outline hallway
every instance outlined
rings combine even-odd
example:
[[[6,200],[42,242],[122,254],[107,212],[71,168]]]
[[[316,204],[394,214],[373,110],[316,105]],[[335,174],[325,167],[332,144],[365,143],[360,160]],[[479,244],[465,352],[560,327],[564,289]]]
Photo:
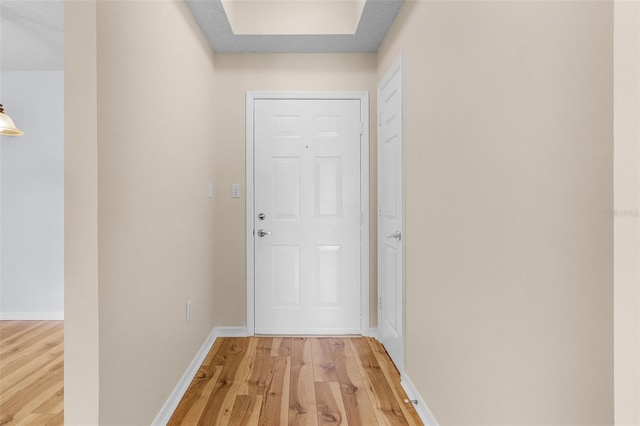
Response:
[[[215,343],[172,417],[168,425],[303,425],[418,425],[422,424],[414,408],[406,401],[407,397],[400,385],[400,376],[382,346],[375,340],[368,338],[249,337],[245,338],[220,338]]]

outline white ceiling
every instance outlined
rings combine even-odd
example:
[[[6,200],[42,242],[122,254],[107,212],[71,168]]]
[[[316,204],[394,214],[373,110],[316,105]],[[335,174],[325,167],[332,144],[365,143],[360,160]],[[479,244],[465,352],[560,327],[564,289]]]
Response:
[[[214,51],[220,53],[237,52],[306,53],[329,52],[376,52],[394,18],[402,4],[403,0],[367,0],[362,12],[355,34],[269,35],[234,35],[221,0],[185,0]],[[0,70],[64,70],[63,46],[64,42],[64,0],[0,0]],[[290,0],[298,2],[302,0]]]
[[[64,18],[63,13],[63,0],[0,0],[0,70],[63,70],[64,66],[63,47]]]

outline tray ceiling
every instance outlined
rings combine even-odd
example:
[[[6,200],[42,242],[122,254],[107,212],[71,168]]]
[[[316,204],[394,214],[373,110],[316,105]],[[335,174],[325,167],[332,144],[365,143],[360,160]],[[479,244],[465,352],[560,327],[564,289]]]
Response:
[[[315,34],[234,34],[223,4],[221,0],[186,0],[190,9],[214,51],[218,53],[320,53],[375,52],[378,48],[404,0],[369,0],[365,3],[355,34],[319,34],[314,30]],[[292,0],[289,2],[299,5],[304,0]],[[255,2],[265,3],[269,0],[259,0]],[[276,1],[272,3],[284,3],[281,1]]]

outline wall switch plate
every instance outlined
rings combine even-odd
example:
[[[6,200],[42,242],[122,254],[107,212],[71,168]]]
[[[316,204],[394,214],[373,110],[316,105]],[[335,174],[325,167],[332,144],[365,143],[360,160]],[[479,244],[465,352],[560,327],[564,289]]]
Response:
[[[192,300],[190,300],[186,302],[186,321],[187,323],[191,322],[192,316]]]
[[[231,194],[232,198],[240,198],[240,184],[234,183],[233,185],[232,183]]]
[[[208,187],[208,195],[209,199],[212,199],[214,196],[214,185],[212,181],[210,181]]]

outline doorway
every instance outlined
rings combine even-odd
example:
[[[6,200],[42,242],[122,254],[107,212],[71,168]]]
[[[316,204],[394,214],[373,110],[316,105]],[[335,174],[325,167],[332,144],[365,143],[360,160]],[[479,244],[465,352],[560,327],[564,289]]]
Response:
[[[369,240],[368,197],[368,93],[279,93],[249,92],[247,96],[247,239],[247,333],[252,334],[369,334],[369,294],[368,259]]]

